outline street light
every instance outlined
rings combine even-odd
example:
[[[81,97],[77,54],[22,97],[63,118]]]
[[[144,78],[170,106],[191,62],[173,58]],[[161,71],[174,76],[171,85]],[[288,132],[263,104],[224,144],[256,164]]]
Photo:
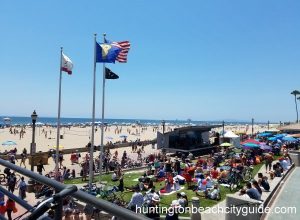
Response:
[[[163,135],[165,132],[165,122],[166,124],[165,120],[162,120],[161,124],[162,122],[163,131]]]
[[[254,119],[252,117],[252,132],[251,133],[253,138],[254,132]]]
[[[31,116],[32,122],[32,141],[30,150],[31,160],[31,171],[34,171],[34,161],[33,154],[37,153],[36,152],[35,134],[35,130],[36,122],[38,115],[37,116],[35,109]]]

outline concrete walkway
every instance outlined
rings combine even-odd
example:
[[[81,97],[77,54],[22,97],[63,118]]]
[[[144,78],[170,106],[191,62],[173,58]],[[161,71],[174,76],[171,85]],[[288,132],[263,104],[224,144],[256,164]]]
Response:
[[[299,201],[300,195],[299,185],[300,175],[300,167],[296,167],[290,175],[279,192],[278,195],[274,201],[270,208],[272,212],[266,216],[265,220],[293,220],[300,219],[300,205]],[[296,213],[295,214],[293,210],[288,210],[286,209],[290,207],[295,207],[296,211]],[[278,214],[277,211],[282,211]]]

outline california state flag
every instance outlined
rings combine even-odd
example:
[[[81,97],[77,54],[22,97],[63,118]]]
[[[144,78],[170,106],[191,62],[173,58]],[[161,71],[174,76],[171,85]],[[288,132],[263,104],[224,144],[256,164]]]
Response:
[[[61,68],[62,71],[66,72],[70,75],[72,74],[73,64],[69,57],[68,57],[63,53],[62,52]]]

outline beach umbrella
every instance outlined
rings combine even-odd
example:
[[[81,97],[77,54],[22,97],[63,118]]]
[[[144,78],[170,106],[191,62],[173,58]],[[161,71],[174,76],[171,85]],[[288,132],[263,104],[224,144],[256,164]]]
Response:
[[[3,146],[12,146],[17,145],[17,143],[13,141],[8,140],[8,141],[3,142],[2,145]]]
[[[279,138],[273,137],[268,138],[269,141],[275,141]]]
[[[229,147],[233,145],[230,143],[225,142],[220,145],[222,147]]]
[[[292,142],[298,140],[293,137],[289,136],[286,136],[282,138],[283,141],[287,141]]]
[[[260,142],[256,140],[252,139],[247,139],[249,140],[246,140],[240,144],[243,145],[248,143],[252,143],[258,145],[260,144]]]
[[[266,133],[261,133],[256,136],[260,137],[265,137],[272,136],[272,133],[270,133],[264,132]]]
[[[261,146],[260,144],[260,149],[265,150],[272,150],[272,147],[268,145],[264,144],[262,144]]]
[[[127,135],[121,135],[118,137],[123,138],[127,138]]]
[[[258,148],[261,146],[259,144],[251,143],[244,143],[246,144],[242,144],[244,148]]]
[[[284,137],[288,135],[284,133],[282,134],[278,134],[274,136],[278,139],[282,139]]]

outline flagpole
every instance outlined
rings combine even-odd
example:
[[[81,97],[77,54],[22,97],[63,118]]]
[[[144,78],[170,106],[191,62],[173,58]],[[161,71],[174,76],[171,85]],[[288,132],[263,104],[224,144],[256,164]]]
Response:
[[[103,161],[104,151],[104,120],[105,102],[105,61],[103,64],[103,79],[102,96],[102,113],[101,130],[101,143],[100,152],[99,169],[100,167],[99,176],[99,181],[101,185],[102,168]],[[106,35],[104,32],[103,37],[103,41],[105,44],[105,39]]]
[[[56,158],[55,169],[56,175],[58,174],[59,170],[58,164],[59,162],[59,150],[60,132],[60,122],[61,104],[61,91],[62,73],[62,59],[63,47],[61,47],[60,56],[60,67],[59,84],[59,91],[58,108],[57,126],[57,132],[56,149],[56,155],[55,160]]]
[[[94,174],[93,171],[94,160],[93,162],[94,144],[94,136],[95,118],[95,105],[96,87],[96,42],[97,44],[96,40],[97,34],[94,34],[94,62],[93,81],[93,97],[92,116],[92,124],[91,143],[90,151],[89,170],[89,188],[91,191],[93,179]]]

